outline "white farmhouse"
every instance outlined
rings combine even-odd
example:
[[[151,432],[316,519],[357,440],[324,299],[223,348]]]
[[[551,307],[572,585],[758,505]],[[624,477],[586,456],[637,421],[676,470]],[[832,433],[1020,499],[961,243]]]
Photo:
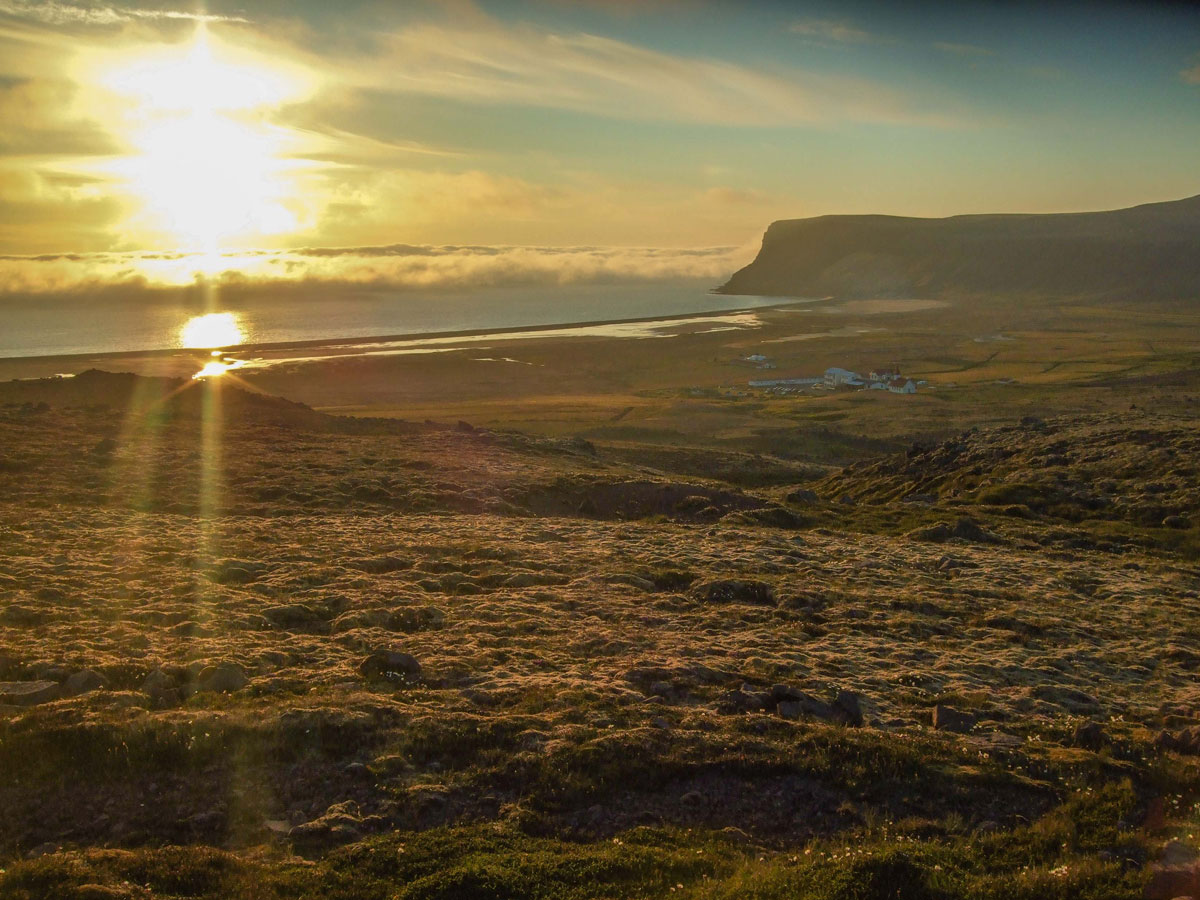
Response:
[[[914,394],[918,392],[915,384],[911,379],[907,379],[903,385],[893,384],[887,388],[890,392],[902,394]]]

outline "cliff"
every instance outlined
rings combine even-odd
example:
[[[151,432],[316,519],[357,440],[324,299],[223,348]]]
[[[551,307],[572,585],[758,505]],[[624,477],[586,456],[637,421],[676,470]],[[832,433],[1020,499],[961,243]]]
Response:
[[[756,259],[717,290],[729,294],[818,297],[935,297],[943,295],[1021,294],[1125,299],[1136,298],[1174,300],[1200,297],[1200,195],[1186,199],[1095,213],[967,215],[933,219],[872,215],[838,215],[778,221],[769,226]]]

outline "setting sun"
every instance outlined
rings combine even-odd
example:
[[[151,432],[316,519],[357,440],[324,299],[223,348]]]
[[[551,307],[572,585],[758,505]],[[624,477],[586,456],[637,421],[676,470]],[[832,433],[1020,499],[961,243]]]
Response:
[[[251,240],[292,231],[301,223],[294,177],[298,165],[287,158],[295,134],[269,123],[266,113],[286,101],[302,97],[308,88],[302,76],[214,43],[202,22],[191,41],[183,47],[158,50],[135,59],[110,62],[97,81],[118,98],[123,138],[134,152],[109,164],[109,171],[124,183],[139,211],[129,225],[194,250],[212,251],[241,240]]]
[[[245,339],[245,334],[240,326],[236,314],[228,312],[201,315],[191,318],[182,327],[180,333],[180,344],[186,348],[215,348],[232,346],[242,343]]]

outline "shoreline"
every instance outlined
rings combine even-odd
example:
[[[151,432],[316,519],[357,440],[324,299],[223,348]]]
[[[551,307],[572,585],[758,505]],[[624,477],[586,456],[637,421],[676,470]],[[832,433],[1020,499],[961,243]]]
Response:
[[[250,353],[327,348],[333,350],[371,343],[438,341],[487,337],[492,335],[520,333],[535,337],[540,333],[564,330],[653,323],[667,323],[716,318],[737,314],[781,309],[800,304],[818,303],[829,298],[795,298],[776,303],[686,313],[551,323],[522,326],[501,326],[489,328],[425,332],[414,332],[272,342],[257,342],[217,348],[184,347],[0,357],[0,366],[10,368],[25,365],[37,366],[61,362],[172,358],[180,355],[203,356],[219,349],[223,355],[236,356]]]

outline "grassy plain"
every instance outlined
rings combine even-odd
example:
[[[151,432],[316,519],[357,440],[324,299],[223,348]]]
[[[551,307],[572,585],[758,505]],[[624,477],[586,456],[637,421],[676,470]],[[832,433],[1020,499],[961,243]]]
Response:
[[[838,463],[880,450],[870,441],[857,450],[855,439],[866,435],[897,445],[975,425],[1012,421],[1029,414],[1097,413],[1141,404],[1164,410],[1189,410],[1200,398],[1200,316],[1186,306],[1133,309],[1019,299],[1005,301],[962,299],[932,308],[925,301],[876,307],[832,302],[760,309],[758,328],[704,333],[693,328],[668,338],[617,340],[598,338],[550,339],[505,342],[501,350],[521,363],[478,361],[472,357],[500,355],[494,351],[347,359],[309,379],[302,366],[288,371],[270,370],[247,378],[255,386],[338,414],[391,415],[412,420],[467,421],[486,427],[509,428],[609,442],[721,447]],[[747,388],[748,380],[819,375],[831,365],[863,372],[889,365],[930,384],[915,397],[874,393],[810,392],[780,397]],[[769,357],[775,369],[759,369],[741,360],[756,353]],[[1160,385],[1155,376],[1176,372],[1174,380]],[[846,443],[830,439],[828,431],[844,435]]]
[[[1181,310],[963,301],[934,309],[769,309],[758,328],[642,339],[540,338],[429,356],[357,357],[259,371],[207,383],[105,375],[0,384],[0,878],[0,896],[20,898],[735,898],[1176,897],[1200,885],[1200,565],[1199,317]],[[930,384],[915,396],[841,392],[776,396],[748,390],[747,379],[895,365]],[[126,357],[123,368],[195,365],[191,358]],[[759,371],[738,360],[761,351],[778,367]]]

